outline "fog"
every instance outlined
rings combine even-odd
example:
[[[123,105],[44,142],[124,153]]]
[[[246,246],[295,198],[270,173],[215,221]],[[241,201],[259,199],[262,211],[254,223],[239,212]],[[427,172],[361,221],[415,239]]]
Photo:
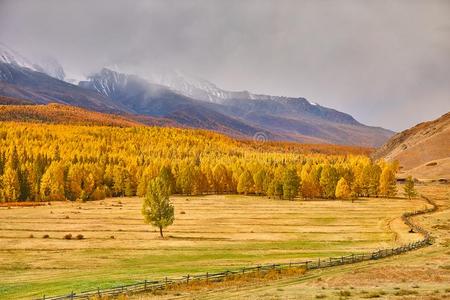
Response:
[[[380,126],[398,131],[423,121],[435,118],[450,110],[450,1],[326,1],[322,0],[304,1],[206,1],[46,1],[0,0],[0,41],[28,56],[50,55],[58,59],[70,76],[86,75],[105,66],[116,66],[120,69],[143,75],[163,69],[176,69],[202,77],[225,89],[286,96],[305,97],[311,101],[349,113],[365,124]]]

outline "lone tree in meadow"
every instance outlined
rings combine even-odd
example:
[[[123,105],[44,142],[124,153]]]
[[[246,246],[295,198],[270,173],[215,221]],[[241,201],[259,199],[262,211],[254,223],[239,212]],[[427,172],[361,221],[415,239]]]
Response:
[[[147,193],[143,203],[142,212],[145,222],[159,228],[161,238],[164,238],[163,232],[163,228],[172,225],[174,221],[174,207],[171,203],[169,199],[171,192],[172,187],[170,182],[163,178],[158,177],[150,181]]]
[[[414,186],[414,181],[412,177],[413,176],[408,176],[405,182],[405,184],[403,188],[404,190],[404,195],[410,199],[415,196],[417,195],[417,193]]]

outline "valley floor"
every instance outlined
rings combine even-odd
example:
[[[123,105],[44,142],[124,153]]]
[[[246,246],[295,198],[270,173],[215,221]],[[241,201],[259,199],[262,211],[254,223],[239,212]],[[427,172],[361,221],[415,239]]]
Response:
[[[193,292],[188,290],[174,291],[156,297],[162,299],[306,299],[366,299],[370,298],[383,299],[450,299],[450,187],[446,185],[418,186],[420,192],[433,198],[439,206],[439,211],[431,215],[417,217],[414,221],[420,223],[434,234],[437,242],[431,246],[390,258],[319,270],[310,271],[303,276],[290,277],[273,281],[256,282],[224,288],[196,290]],[[401,236],[409,235],[403,229],[395,227],[390,227]],[[131,299],[147,299],[154,298],[154,295],[136,295]]]
[[[408,229],[399,219],[402,212],[423,208],[426,204],[422,199],[361,199],[357,201],[283,201],[251,196],[218,195],[195,197],[173,196],[176,212],[176,221],[166,232],[167,239],[161,241],[156,230],[143,223],[140,213],[141,198],[119,198],[83,203],[60,202],[45,206],[0,208],[0,299],[15,299],[64,294],[134,282],[146,279],[159,279],[172,276],[218,271],[265,263],[296,261],[364,252],[400,244],[420,238],[418,234],[408,233]],[[386,292],[385,282],[393,274],[401,279],[402,268],[410,268],[418,276],[408,276],[416,279],[421,288],[411,288],[416,282],[406,280],[401,284],[392,284],[392,292],[397,288],[418,291],[428,286],[419,279],[431,274],[447,280],[449,256],[443,249],[448,241],[443,236],[431,247],[395,258],[308,273],[302,278],[288,278],[262,285],[245,285],[222,290],[198,291],[194,295],[189,292],[173,292],[159,297],[210,298],[292,298],[305,299],[323,294],[331,299],[343,290],[348,290],[352,295],[370,293],[378,286]],[[435,225],[432,220],[441,219],[440,225],[449,226],[447,211],[442,208],[437,214],[417,219],[430,227]],[[431,280],[430,288],[445,292],[439,280]],[[439,200],[442,207],[448,207],[448,200]],[[440,187],[433,193],[443,193],[442,199],[447,199]],[[71,233],[73,240],[65,240],[64,236]],[[420,258],[430,264],[424,268]],[[73,239],[82,233],[84,240]],[[434,187],[423,187],[425,193]],[[136,295],[141,298],[150,297],[145,295]],[[441,229],[437,228],[432,230],[440,233]],[[365,287],[367,283],[374,288]]]

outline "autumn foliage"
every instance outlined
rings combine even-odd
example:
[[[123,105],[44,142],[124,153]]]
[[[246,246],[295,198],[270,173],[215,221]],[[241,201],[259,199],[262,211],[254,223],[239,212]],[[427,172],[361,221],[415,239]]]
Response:
[[[96,126],[2,122],[0,128],[0,202],[22,201],[92,200],[113,196],[144,196],[151,180],[162,175],[171,185],[171,193],[188,194],[217,193],[236,193],[266,195],[277,198],[292,199],[298,196],[306,198],[322,197],[335,199],[338,182],[343,177],[353,196],[392,196],[395,192],[395,176],[396,166],[382,162],[374,163],[370,158],[354,149],[346,152],[346,147],[318,145],[312,146],[289,143],[260,143],[236,140],[222,135],[202,130],[137,126],[127,127]],[[314,147],[315,151],[308,151],[309,147]]]

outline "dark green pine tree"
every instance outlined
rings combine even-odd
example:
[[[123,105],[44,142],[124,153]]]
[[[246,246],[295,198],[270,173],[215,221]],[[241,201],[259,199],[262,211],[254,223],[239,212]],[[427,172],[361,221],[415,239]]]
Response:
[[[18,173],[19,185],[19,200],[22,201],[30,200],[31,192],[31,186],[28,178],[29,178],[27,170],[23,168],[22,167]]]

